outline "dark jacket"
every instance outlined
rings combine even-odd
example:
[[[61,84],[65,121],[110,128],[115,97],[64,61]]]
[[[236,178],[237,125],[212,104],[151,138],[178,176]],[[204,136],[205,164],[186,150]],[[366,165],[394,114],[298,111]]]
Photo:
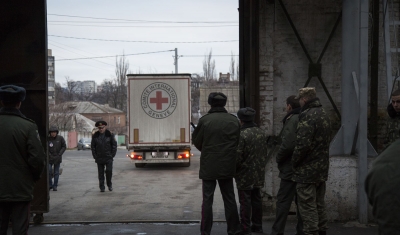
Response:
[[[0,128],[1,132],[0,139],[0,147],[1,151],[0,158],[0,201],[31,201],[33,198],[33,191],[35,183],[40,177],[44,168],[46,160],[46,156],[39,137],[37,125],[31,120],[25,117],[18,109],[2,108],[0,111]]]
[[[240,133],[240,125],[238,120],[234,115],[228,114],[225,108],[218,107],[216,108],[211,108],[209,112],[200,119],[197,126],[193,132],[192,136],[193,143],[197,149],[201,151],[200,164],[199,178],[206,180],[224,179],[233,178],[235,175],[237,149]]]
[[[65,151],[66,149],[66,145],[65,141],[63,137],[59,135],[57,135],[54,138],[49,135],[48,140],[48,149],[49,155],[48,153],[49,159],[49,163],[52,164],[58,164],[62,162],[62,155]]]
[[[389,104],[387,108],[387,112],[389,116],[389,117],[387,120],[387,127],[385,140],[384,144],[386,148],[388,146],[395,141],[400,138],[400,113],[397,113],[393,107],[392,104]]]
[[[117,142],[116,142],[114,134],[113,134],[108,130],[106,130],[103,137],[101,135],[99,131],[97,131],[93,134],[91,143],[91,147],[93,158],[94,158],[96,163],[104,164],[110,161],[111,160],[112,161],[116,154],[117,150]]]
[[[280,179],[291,180],[293,175],[292,162],[291,163],[293,153],[296,143],[296,134],[298,122],[298,118],[301,108],[296,108],[291,111],[284,117],[283,122],[284,125],[281,134],[281,143],[280,147],[276,156],[276,163],[277,161],[279,171],[280,171],[279,175]]]
[[[387,148],[375,159],[371,168],[366,178],[365,187],[369,202],[373,207],[373,214],[379,226],[379,234],[385,235],[400,234],[400,177],[400,159],[399,155],[400,149],[400,140],[397,140]]]
[[[331,138],[331,127],[330,120],[323,108],[318,98],[310,100],[303,106],[299,115],[299,121],[297,129],[296,144],[292,157],[293,171],[293,176],[292,180],[299,183],[317,183],[326,181],[328,177],[329,163],[329,146]]]
[[[264,186],[265,176],[265,168],[267,157],[267,138],[263,130],[258,127],[255,123],[251,122],[247,122],[242,125],[240,132],[240,137],[237,152],[238,153],[236,161],[236,174],[235,178],[238,190],[250,190],[254,188],[261,188]]]

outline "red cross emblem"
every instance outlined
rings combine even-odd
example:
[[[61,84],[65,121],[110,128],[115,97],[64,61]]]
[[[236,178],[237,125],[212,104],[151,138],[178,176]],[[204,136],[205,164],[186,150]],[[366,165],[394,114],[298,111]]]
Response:
[[[156,97],[154,98],[150,98],[150,103],[155,103],[156,105],[156,109],[158,110],[162,110],[162,104],[164,103],[168,103],[168,98],[163,98],[162,96],[162,92],[160,91],[156,91]]]

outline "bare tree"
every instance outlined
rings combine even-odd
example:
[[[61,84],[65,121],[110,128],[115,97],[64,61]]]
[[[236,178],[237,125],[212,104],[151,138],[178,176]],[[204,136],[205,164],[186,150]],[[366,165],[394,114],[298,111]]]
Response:
[[[231,59],[229,68],[230,76],[232,80],[235,80],[235,60],[233,52],[231,52]]]
[[[65,97],[66,95],[64,90],[61,86],[60,83],[55,83],[55,104],[59,104],[64,102],[66,101],[66,97]]]
[[[216,77],[215,64],[215,60],[212,60],[212,49],[210,49],[209,53],[205,55],[203,62],[203,70],[205,81],[215,80],[213,79]]]
[[[129,61],[127,60],[125,55],[124,54],[120,57],[116,56],[116,66],[115,73],[116,77],[114,81],[114,85],[115,87],[114,91],[116,92],[115,97],[114,107],[122,110],[127,113],[127,88],[126,77],[129,67]]]
[[[79,100],[86,101],[90,101],[92,100],[95,93],[94,92],[94,87],[86,87],[81,91],[80,98]]]
[[[56,126],[59,130],[64,132],[75,131],[92,131],[87,129],[87,124],[78,113],[75,112],[76,104],[75,102],[64,102],[51,107],[49,107],[49,126]]]
[[[239,81],[239,63],[237,63],[236,66],[236,75],[235,80],[238,81]]]
[[[68,101],[73,101],[75,96],[76,91],[78,86],[78,83],[77,83],[73,80],[68,77],[70,76],[67,76],[65,77],[67,90],[66,99]]]

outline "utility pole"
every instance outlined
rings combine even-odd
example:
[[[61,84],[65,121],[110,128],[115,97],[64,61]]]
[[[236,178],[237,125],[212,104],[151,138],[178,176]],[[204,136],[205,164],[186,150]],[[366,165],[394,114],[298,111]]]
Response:
[[[174,58],[175,72],[176,75],[178,72],[178,58],[179,60],[178,54],[178,50],[176,47],[174,51],[175,51],[175,56],[173,56]]]

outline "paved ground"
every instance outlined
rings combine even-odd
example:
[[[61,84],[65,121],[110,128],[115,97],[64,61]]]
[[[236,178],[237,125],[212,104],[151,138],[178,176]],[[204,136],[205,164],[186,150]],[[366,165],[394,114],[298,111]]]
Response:
[[[30,227],[29,232],[30,235],[41,235],[45,234],[64,235],[68,235],[72,234],[77,235],[96,235],[100,234],[109,235],[123,234],[142,235],[188,235],[199,234],[199,223],[182,224],[174,223],[176,224],[166,223],[136,223],[132,224],[90,224],[84,225],[80,224],[70,225],[62,225],[58,224],[54,225],[43,225]],[[343,223],[330,223],[328,233],[330,235],[377,235],[378,231],[376,226],[358,227],[351,223],[341,224]],[[217,235],[221,235],[226,234],[226,224],[222,222],[218,222],[213,224],[212,234]],[[295,233],[295,221],[289,221],[286,229],[285,234],[294,235]],[[263,228],[264,226],[264,234],[270,234],[272,225],[272,221],[264,221]]]
[[[40,225],[31,225],[29,235],[44,235],[49,234],[56,235],[83,234],[87,235],[94,234],[135,234],[139,235],[156,234],[186,235],[199,234],[199,226],[201,202],[201,182],[198,178],[199,160],[199,152],[195,149],[190,168],[177,165],[167,166],[162,165],[137,168],[126,158],[127,151],[120,148],[114,162],[114,172],[113,176],[114,192],[99,193],[97,174],[97,168],[91,155],[90,151],[83,151],[69,150],[64,154],[62,166],[63,170],[57,192],[50,191],[50,211],[44,214],[44,223]],[[331,223],[328,235],[367,235],[378,234],[376,226],[360,227],[352,223]],[[214,204],[214,223],[212,234],[226,234],[226,225],[224,221],[224,212],[222,198],[218,188],[215,193]],[[295,219],[288,222],[286,234],[295,235]],[[265,218],[264,225],[264,234],[269,234],[272,226],[272,219]],[[10,229],[8,234],[12,235]]]

